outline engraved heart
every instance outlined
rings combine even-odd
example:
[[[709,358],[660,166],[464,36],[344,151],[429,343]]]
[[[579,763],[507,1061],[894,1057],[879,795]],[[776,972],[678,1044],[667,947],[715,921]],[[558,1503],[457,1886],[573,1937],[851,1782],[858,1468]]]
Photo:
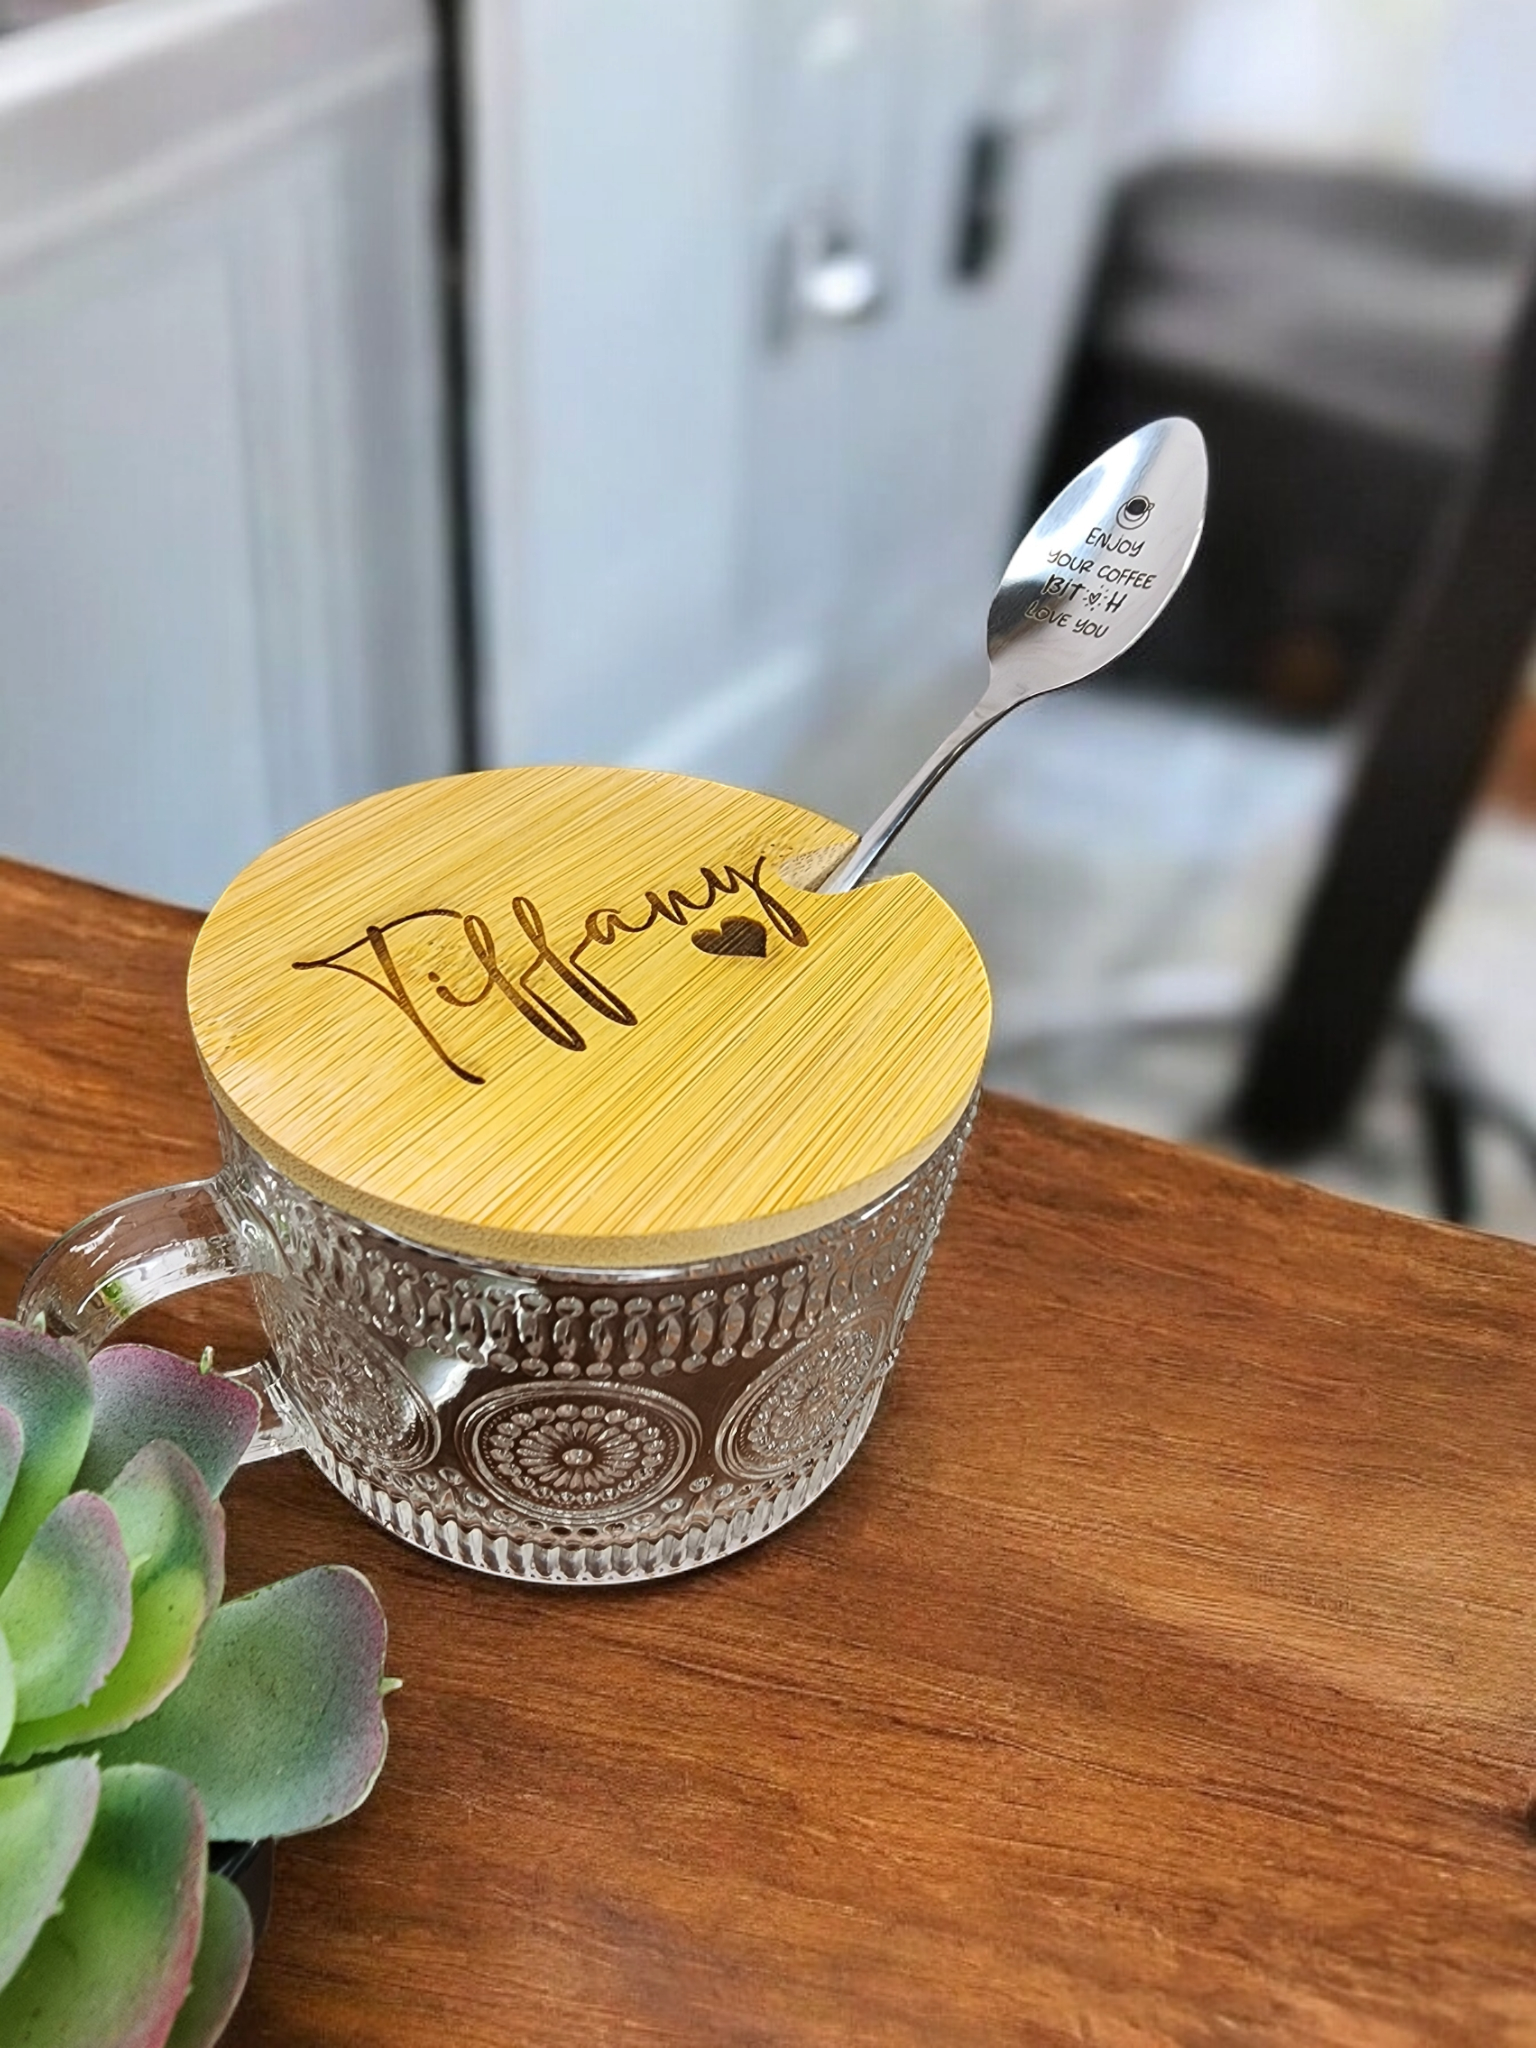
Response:
[[[755,919],[739,916],[723,918],[719,929],[703,928],[691,934],[693,944],[702,951],[714,955],[765,957],[767,950],[767,928]]]

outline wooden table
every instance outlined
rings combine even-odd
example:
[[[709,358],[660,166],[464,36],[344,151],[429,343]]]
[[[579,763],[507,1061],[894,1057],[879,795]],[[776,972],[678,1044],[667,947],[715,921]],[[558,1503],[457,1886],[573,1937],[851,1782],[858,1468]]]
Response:
[[[523,1591],[435,1564],[366,1526],[304,1462],[242,1473],[229,1494],[233,1588],[329,1558],[355,1562],[375,1579],[392,1623],[392,1755],[361,1815],[280,1851],[276,1913],[230,2041],[296,2048],[603,2048],[603,2044],[1099,2044],[1490,2044],[1536,2041],[1536,1846],[1528,1817],[1536,1759],[1536,1409],[1530,1362],[1536,1255],[1526,1248],[1390,1217],[1186,1152],[995,1099],[987,1103],[914,1327],[870,1440],[822,1504],[739,1559],[654,1588],[605,1593]],[[180,1005],[193,917],[0,863],[0,1307],[51,1234],[103,1200],[212,1166],[214,1139]],[[237,1359],[259,1342],[247,1303],[212,1292],[183,1304],[174,1334]]]

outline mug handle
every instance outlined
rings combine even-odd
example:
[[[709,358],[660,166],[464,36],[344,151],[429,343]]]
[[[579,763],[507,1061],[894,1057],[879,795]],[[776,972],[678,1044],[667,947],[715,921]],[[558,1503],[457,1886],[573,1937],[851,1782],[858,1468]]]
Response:
[[[223,1278],[286,1274],[284,1254],[267,1224],[239,1199],[235,1176],[227,1170],[207,1180],[191,1181],[132,1196],[95,1212],[55,1240],[27,1275],[17,1304],[16,1320],[49,1336],[75,1339],[89,1356],[101,1349],[130,1317],[176,1294]],[[271,1366],[260,1360],[225,1376],[250,1388],[261,1400],[263,1420],[242,1462],[254,1462],[302,1448]]]

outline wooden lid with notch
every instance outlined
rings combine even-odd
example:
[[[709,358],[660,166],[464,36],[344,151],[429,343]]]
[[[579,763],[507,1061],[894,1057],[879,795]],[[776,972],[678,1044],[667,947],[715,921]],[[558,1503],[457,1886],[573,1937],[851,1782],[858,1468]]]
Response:
[[[986,1052],[991,1004],[983,965],[960,920],[925,882],[906,874],[832,897],[808,889],[850,842],[845,829],[785,801],[677,775],[588,767],[525,767],[454,777],[389,791],[314,821],[264,853],[224,893],[201,930],[189,972],[190,1018],[212,1092],[232,1122],[270,1163],[334,1206],[412,1240],[517,1265],[632,1269],[723,1256],[781,1240],[848,1212],[889,1189],[944,1138],[967,1106]]]

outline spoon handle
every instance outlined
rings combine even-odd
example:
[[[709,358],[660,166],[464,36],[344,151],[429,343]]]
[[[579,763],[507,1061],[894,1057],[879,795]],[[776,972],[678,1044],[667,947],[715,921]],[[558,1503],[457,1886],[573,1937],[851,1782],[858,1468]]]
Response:
[[[917,809],[961,755],[982,736],[1003,713],[989,708],[985,697],[975,705],[867,829],[829,875],[817,885],[817,893],[844,893],[856,887],[883,855]]]

